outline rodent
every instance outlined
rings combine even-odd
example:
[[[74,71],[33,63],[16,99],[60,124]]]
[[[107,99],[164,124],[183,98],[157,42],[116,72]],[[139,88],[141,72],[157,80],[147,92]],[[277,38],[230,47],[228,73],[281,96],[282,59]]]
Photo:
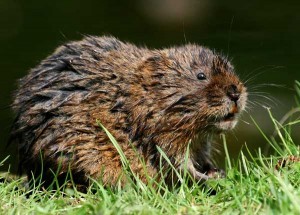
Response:
[[[71,170],[75,183],[88,185],[91,178],[98,180],[109,186],[126,183],[119,154],[107,135],[97,124],[97,120],[115,137],[129,162],[131,169],[143,181],[147,183],[144,166],[146,166],[148,176],[161,180],[165,180],[168,185],[179,179],[169,169],[169,163],[162,159],[158,147],[165,152],[172,165],[181,172],[188,147],[189,151],[187,166],[190,174],[195,180],[206,180],[219,171],[213,165],[211,159],[211,140],[216,135],[234,128],[241,112],[245,109],[247,100],[247,89],[234,71],[232,64],[226,58],[207,48],[194,44],[190,44],[158,50],[143,48],[124,42],[110,36],[87,36],[80,41],[70,42],[61,46],[19,81],[19,86],[14,95],[12,107],[16,115],[11,134],[11,139],[17,143],[20,156],[19,168],[24,169],[30,180],[34,175],[35,179],[41,174],[46,185],[53,179],[53,172],[63,177]],[[143,157],[144,165],[139,158]],[[166,172],[162,176],[161,171]]]

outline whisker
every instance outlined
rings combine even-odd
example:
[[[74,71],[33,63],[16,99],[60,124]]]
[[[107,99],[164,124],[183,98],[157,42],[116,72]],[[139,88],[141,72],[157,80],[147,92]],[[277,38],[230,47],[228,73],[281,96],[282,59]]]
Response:
[[[271,66],[265,66],[259,67],[256,69],[255,69],[248,73],[243,82],[246,84],[254,80],[259,76],[267,72],[269,72],[276,69],[281,69],[286,67],[280,66],[273,66],[269,65]],[[265,68],[269,68],[267,69],[266,69],[260,72],[256,73],[255,72],[259,71]]]
[[[236,141],[240,142],[239,141],[238,137],[236,133],[236,130],[232,130],[232,135],[236,140]]]
[[[251,85],[247,87],[250,91],[263,88],[268,87],[274,87],[284,89],[292,89],[288,87],[287,86],[278,84],[270,83],[263,83],[261,84],[256,84],[253,86],[251,86]]]
[[[280,101],[273,96],[269,96],[262,94],[256,94],[252,96],[259,97],[263,98],[277,105],[278,103],[282,103]]]
[[[240,121],[248,125],[250,125],[252,124],[244,120],[240,119]]]

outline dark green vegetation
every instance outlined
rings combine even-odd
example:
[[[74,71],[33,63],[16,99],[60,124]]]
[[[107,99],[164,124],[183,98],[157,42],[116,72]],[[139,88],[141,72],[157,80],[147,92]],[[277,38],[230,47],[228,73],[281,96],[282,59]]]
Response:
[[[254,155],[249,152],[248,159],[242,152],[236,161],[229,159],[225,137],[223,135],[223,141],[225,148],[226,155],[227,178],[208,181],[204,187],[194,182],[191,187],[183,183],[180,187],[169,190],[164,183],[155,184],[155,189],[152,185],[146,186],[142,182],[130,183],[124,188],[117,187],[113,188],[104,187],[101,183],[95,181],[85,194],[71,188],[57,188],[54,180],[53,190],[45,190],[39,185],[31,190],[25,187],[24,179],[7,179],[2,175],[0,186],[0,214],[128,214],[242,214],[300,214],[300,191],[299,187],[300,181],[300,161],[299,148],[291,137],[291,128],[295,125],[300,123],[299,117],[300,107],[300,82],[296,82],[297,102],[297,107],[292,110],[284,122],[280,123],[273,117],[269,109],[266,110],[273,124],[275,130],[274,137],[267,137],[257,124],[258,129],[265,139],[265,143],[274,149],[275,153],[267,157],[263,155],[260,150]],[[125,173],[129,177],[133,177],[126,159],[115,140],[105,128],[104,129],[121,155]],[[188,178],[184,173],[181,177],[183,182]]]

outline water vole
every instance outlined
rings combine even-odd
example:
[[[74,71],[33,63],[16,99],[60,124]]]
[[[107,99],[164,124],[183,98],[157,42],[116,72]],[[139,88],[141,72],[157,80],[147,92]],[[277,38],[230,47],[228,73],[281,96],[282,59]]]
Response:
[[[190,142],[190,152],[187,169],[196,180],[207,179],[215,170],[210,159],[211,139],[214,135],[235,128],[239,114],[245,109],[247,97],[246,89],[235,73],[233,67],[227,59],[206,48],[192,44],[159,50],[152,50],[137,47],[131,44],[122,42],[112,37],[97,37],[89,36],[80,41],[68,43],[58,48],[54,53],[44,60],[19,82],[19,87],[15,94],[12,106],[16,116],[12,131],[12,137],[18,144],[20,157],[20,167],[25,170],[29,178],[40,175],[43,165],[43,181],[50,182],[59,166],[59,176],[64,176],[70,168],[75,183],[88,184],[88,178],[101,179],[106,185],[115,185],[122,174],[122,166],[119,154],[105,133],[95,121],[99,120],[117,140],[129,162],[132,170],[146,183],[143,165],[138,157],[143,157],[149,176],[155,177],[161,168],[168,169],[168,163],[161,160],[161,156],[157,148],[158,145],[166,154],[175,168],[181,170],[188,146]],[[164,177],[167,183],[177,180],[174,175],[166,172]],[[121,178],[122,183],[126,180]]]

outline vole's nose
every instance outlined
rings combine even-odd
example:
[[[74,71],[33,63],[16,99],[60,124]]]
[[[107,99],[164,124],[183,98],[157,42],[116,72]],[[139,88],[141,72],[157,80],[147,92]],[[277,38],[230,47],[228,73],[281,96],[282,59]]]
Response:
[[[230,99],[235,102],[239,100],[238,99],[240,98],[240,93],[239,93],[237,88],[236,85],[232,85],[234,84],[230,85],[229,85],[227,90],[227,94]]]

